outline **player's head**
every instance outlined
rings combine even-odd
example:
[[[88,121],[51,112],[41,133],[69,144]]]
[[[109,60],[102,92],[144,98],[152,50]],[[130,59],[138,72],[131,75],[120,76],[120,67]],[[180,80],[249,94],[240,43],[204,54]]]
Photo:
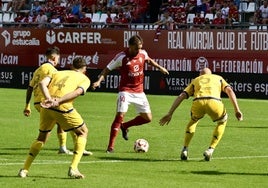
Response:
[[[85,59],[81,57],[77,57],[73,60],[72,69],[77,70],[83,73],[87,72],[86,71],[86,65],[87,67]]]
[[[55,66],[59,63],[60,53],[60,52],[59,48],[54,46],[55,47],[48,48],[45,55],[46,55],[48,61],[52,63],[53,63],[54,67]]]
[[[142,50],[143,42],[143,41],[141,37],[137,35],[135,35],[131,37],[128,42],[129,46],[129,54],[132,56],[136,56],[138,53],[141,48]]]
[[[200,71],[200,75],[208,74],[212,74],[211,70],[208,68],[204,68]]]

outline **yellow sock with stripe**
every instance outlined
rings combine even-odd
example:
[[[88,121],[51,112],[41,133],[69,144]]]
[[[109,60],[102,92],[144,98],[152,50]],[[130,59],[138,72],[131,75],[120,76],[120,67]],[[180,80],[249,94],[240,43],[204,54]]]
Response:
[[[69,132],[72,137],[73,141],[74,146],[76,144],[77,136],[75,132],[73,131],[71,131]]]
[[[65,132],[61,132],[63,133],[57,133],[57,135],[59,142],[60,147],[65,146],[66,146],[67,138],[67,133]]]
[[[184,147],[188,147],[193,136],[195,132],[196,126],[198,122],[191,120],[190,121],[187,126],[185,132],[186,130],[185,134],[184,143]]]
[[[78,169],[78,165],[80,161],[82,156],[85,149],[86,144],[87,140],[85,137],[78,136],[76,142],[74,150],[74,153],[71,165],[71,168],[75,170]]]
[[[224,133],[226,125],[227,122],[225,120],[225,122],[218,124],[213,133],[213,136],[211,142],[210,147],[215,148],[216,148],[216,147],[221,139]]]
[[[29,170],[30,167],[35,158],[38,154],[39,152],[42,148],[44,144],[43,142],[37,140],[33,142],[31,146],[29,151],[29,155],[28,155],[24,164],[24,168],[22,169],[26,170]]]

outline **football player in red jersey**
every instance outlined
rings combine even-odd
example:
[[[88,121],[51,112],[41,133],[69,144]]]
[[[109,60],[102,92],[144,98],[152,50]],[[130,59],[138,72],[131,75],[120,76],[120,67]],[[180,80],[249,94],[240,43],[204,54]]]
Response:
[[[148,123],[152,120],[152,116],[149,103],[146,96],[144,92],[143,84],[144,80],[144,67],[145,63],[149,63],[152,66],[157,68],[164,74],[169,74],[169,72],[163,67],[159,65],[153,60],[149,57],[146,51],[142,49],[143,41],[141,37],[137,35],[133,35],[128,41],[129,47],[125,50],[117,54],[103,70],[99,76],[98,80],[92,85],[93,89],[97,88],[109,73],[111,71],[118,68],[120,69],[121,81],[120,79],[119,91],[117,101],[117,112],[113,122],[111,126],[109,143],[106,152],[110,153],[114,152],[115,139],[121,127],[123,138],[128,141],[128,128],[132,126],[136,126]],[[134,105],[138,114],[135,118],[127,122],[123,122],[126,113],[130,104]]]

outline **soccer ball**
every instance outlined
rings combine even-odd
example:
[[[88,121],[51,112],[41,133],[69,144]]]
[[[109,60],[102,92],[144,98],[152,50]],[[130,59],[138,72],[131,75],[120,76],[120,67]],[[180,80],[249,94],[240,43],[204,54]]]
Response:
[[[147,140],[143,139],[137,139],[134,143],[134,151],[137,153],[141,153],[148,152],[149,146],[149,144]]]

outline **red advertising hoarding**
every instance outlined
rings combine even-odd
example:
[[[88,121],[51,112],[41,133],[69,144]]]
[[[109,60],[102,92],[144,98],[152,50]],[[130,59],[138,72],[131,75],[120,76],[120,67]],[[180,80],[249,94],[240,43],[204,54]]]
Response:
[[[68,68],[75,56],[83,56],[86,60],[89,69],[103,69],[109,61],[113,58],[115,54],[128,47],[128,39],[135,34],[139,34],[144,40],[144,47],[150,56],[163,66],[176,75],[176,72],[181,72],[195,74],[201,67],[210,67],[213,72],[220,74],[230,75],[232,78],[259,75],[264,85],[265,91],[268,90],[268,62],[267,58],[268,46],[268,33],[264,31],[232,30],[190,30],[162,31],[156,42],[155,39],[155,30],[122,30],[75,28],[49,29],[22,28],[0,28],[0,81],[1,87],[12,87],[12,81],[9,81],[16,75],[20,75],[21,85],[27,84],[31,76],[31,72],[46,60],[44,54],[47,48],[51,46],[58,46],[61,50],[61,56],[59,68],[63,69]],[[146,72],[157,71],[146,65]],[[166,79],[166,85],[174,84],[171,79]],[[266,93],[263,98],[267,98],[268,94]],[[15,74],[16,69],[21,71]],[[247,92],[245,89],[240,92]],[[22,70],[27,69],[27,71]]]

